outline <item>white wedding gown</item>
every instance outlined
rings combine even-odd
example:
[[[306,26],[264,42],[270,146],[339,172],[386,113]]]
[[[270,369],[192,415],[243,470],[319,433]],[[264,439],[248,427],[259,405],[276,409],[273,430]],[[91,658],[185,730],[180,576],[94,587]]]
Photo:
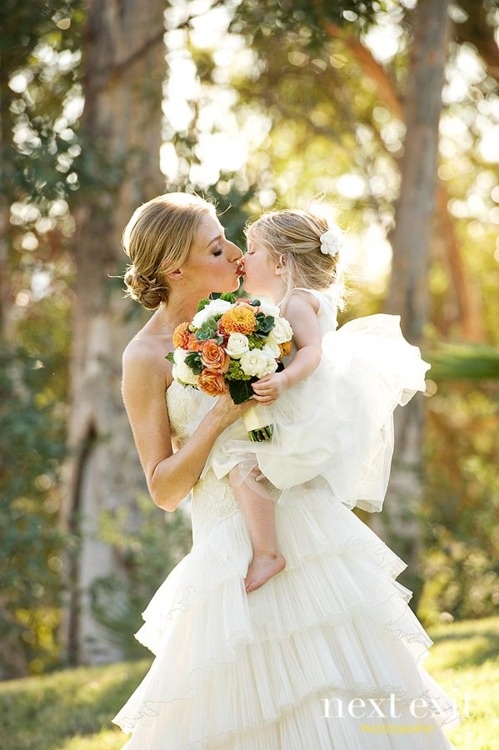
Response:
[[[406,566],[349,508],[357,491],[368,507],[376,508],[385,482],[373,479],[373,462],[348,483],[344,477],[359,463],[355,455],[339,463],[338,473],[325,471],[303,483],[292,482],[311,468],[297,461],[297,476],[289,480],[290,464],[285,465],[284,491],[273,489],[279,546],[287,561],[287,568],[250,595],[245,592],[244,580],[252,554],[247,528],[227,478],[217,479],[225,460],[237,454],[237,438],[229,450],[216,446],[203,474],[192,490],[193,549],[168,576],[144,612],[145,623],[136,636],[156,657],[147,675],[114,720],[131,737],[124,748],[131,750],[438,750],[453,748],[442,732],[460,721],[454,704],[421,666],[432,642],[407,604],[411,593],[394,579]],[[172,383],[166,394],[176,447],[183,444],[215,401],[198,391]],[[377,450],[366,444],[364,458],[377,455],[381,472],[391,447],[389,424],[378,416],[369,428]],[[331,490],[336,478],[341,491]],[[345,445],[352,445],[352,438],[345,435]],[[405,385],[415,384],[413,375]]]

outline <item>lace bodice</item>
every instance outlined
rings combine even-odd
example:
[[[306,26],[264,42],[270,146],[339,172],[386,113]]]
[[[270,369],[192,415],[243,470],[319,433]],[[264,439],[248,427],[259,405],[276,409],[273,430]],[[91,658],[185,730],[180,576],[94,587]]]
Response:
[[[197,481],[192,490],[192,529],[195,542],[221,520],[239,510],[236,500],[228,479],[218,479],[210,468],[201,479]],[[173,444],[175,450],[179,450],[192,434],[202,419],[214,405],[215,401],[212,397],[208,396],[193,388],[184,387],[174,381],[167,390],[166,395]]]

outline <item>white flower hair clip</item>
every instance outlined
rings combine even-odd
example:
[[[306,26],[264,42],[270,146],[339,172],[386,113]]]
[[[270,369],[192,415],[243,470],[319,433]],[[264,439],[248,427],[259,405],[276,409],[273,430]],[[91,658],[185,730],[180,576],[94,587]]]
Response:
[[[321,253],[335,257],[337,255],[342,245],[343,233],[339,227],[335,227],[329,229],[320,236],[320,247]]]

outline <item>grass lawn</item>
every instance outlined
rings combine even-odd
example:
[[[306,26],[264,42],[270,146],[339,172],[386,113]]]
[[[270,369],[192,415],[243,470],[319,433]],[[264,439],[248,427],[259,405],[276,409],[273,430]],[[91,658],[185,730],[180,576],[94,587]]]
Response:
[[[425,665],[428,670],[456,702],[462,717],[462,723],[448,735],[457,750],[494,750],[499,747],[499,617],[480,620],[469,620],[429,629],[429,633],[435,644]]]
[[[126,742],[126,736],[110,724],[111,719],[140,681],[151,660],[146,659],[138,662],[121,663],[103,667],[71,669],[44,676],[0,683],[0,750],[120,750]],[[429,631],[435,643],[426,667],[456,702],[463,717],[462,724],[448,735],[458,750],[492,750],[498,747],[499,725],[499,617],[439,626]]]

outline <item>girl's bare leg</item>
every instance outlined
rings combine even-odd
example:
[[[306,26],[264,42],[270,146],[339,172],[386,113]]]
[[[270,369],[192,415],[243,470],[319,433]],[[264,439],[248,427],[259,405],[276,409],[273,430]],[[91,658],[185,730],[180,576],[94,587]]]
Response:
[[[237,466],[229,475],[237,499],[248,527],[253,549],[253,557],[249,566],[245,582],[245,588],[248,593],[259,588],[285,567],[286,561],[278,548],[276,534],[274,504],[265,490],[264,484],[255,480],[260,473],[257,467],[253,470],[241,481]]]

